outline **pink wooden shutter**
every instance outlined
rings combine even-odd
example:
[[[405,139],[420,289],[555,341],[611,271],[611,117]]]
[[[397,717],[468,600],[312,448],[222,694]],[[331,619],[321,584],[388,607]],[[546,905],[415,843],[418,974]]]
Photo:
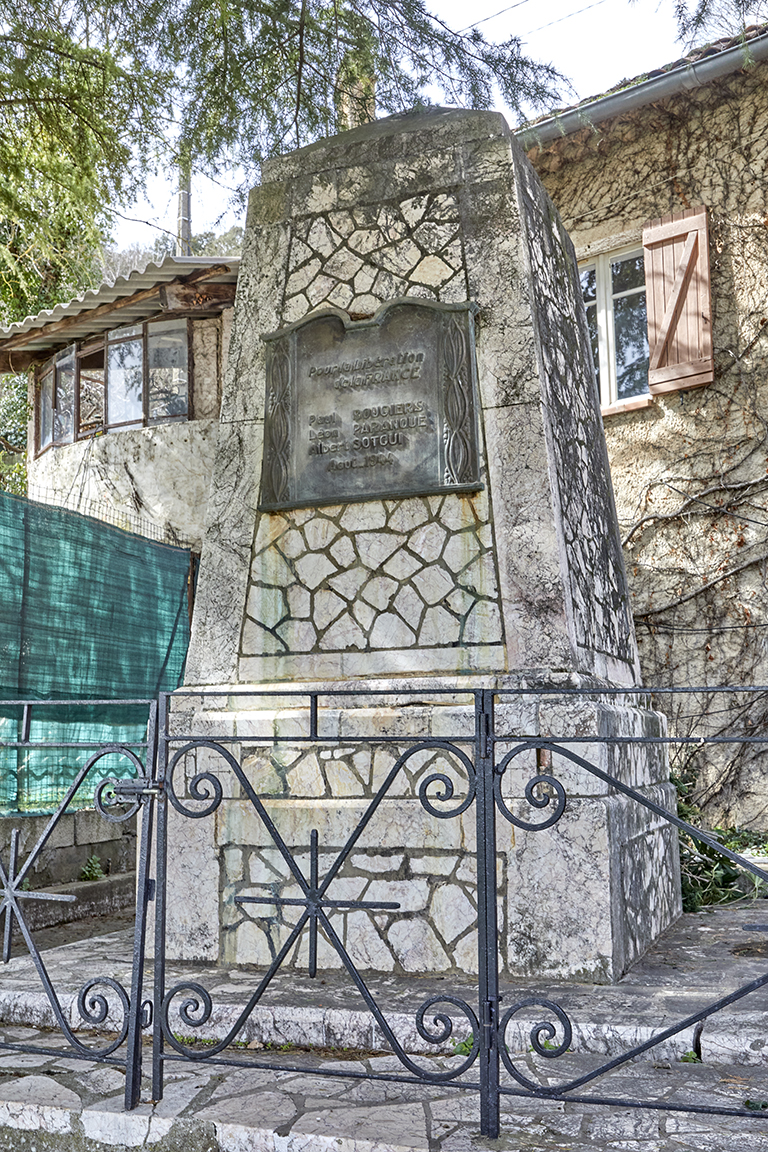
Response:
[[[649,222],[643,232],[649,347],[649,391],[656,394],[712,383],[714,370],[712,348],[709,261],[706,208],[697,208]]]

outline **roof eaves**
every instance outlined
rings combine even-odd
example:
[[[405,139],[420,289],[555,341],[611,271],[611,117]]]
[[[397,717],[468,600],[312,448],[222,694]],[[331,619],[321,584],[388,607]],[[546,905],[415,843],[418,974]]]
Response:
[[[604,95],[586,100],[570,109],[563,110],[539,121],[521,126],[514,133],[525,148],[545,144],[587,127],[594,128],[597,124],[619,115],[645,106],[655,101],[693,89],[768,58],[768,32],[765,25],[749,31],[751,35],[726,41],[727,47],[720,49],[714,44],[678,61],[620,85]]]

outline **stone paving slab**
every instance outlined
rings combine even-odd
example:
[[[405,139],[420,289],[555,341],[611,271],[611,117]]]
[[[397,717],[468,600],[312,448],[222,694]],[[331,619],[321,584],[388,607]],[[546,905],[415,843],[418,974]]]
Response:
[[[354,1061],[305,1056],[306,1071],[170,1064],[163,1101],[151,1103],[146,1082],[140,1106],[129,1114],[123,1111],[124,1072],[119,1068],[73,1059],[63,1038],[31,1028],[8,1028],[0,1032],[3,1043],[38,1044],[55,1050],[49,1055],[9,1054],[0,1058],[0,1149],[16,1152],[100,1152],[147,1147],[159,1152],[477,1152],[583,1152],[732,1152],[737,1148],[768,1152],[768,1113],[749,1113],[743,1101],[768,1096],[767,1071],[730,1066],[636,1063],[603,1080],[600,1092],[670,1104],[704,1099],[709,1106],[739,1108],[743,1114],[731,1117],[691,1115],[680,1112],[508,1097],[502,1100],[501,1136],[496,1142],[480,1137],[477,1093],[434,1086],[324,1076],[328,1071],[382,1075],[403,1070],[393,1057],[371,1057]],[[529,1056],[525,1072],[552,1084],[552,1076]],[[587,1070],[589,1057],[568,1056],[570,1074]],[[431,1069],[445,1070],[450,1062],[441,1057],[428,1063]],[[275,1052],[273,1062],[286,1057]]]
[[[439,1086],[321,1075],[342,1070],[377,1076],[404,1072],[395,1056],[337,1050],[383,1047],[346,976],[325,972],[313,981],[294,972],[279,976],[240,1039],[252,1047],[232,1051],[233,1060],[261,1063],[260,1069],[168,1061],[165,1099],[153,1105],[146,1082],[139,1109],[123,1113],[124,1072],[119,1067],[77,1060],[62,1034],[45,1030],[54,1020],[32,962],[17,943],[15,957],[0,972],[0,1150],[77,1152],[144,1147],[164,1152],[466,1152],[488,1148],[512,1152],[581,1152],[587,1148],[616,1152],[733,1152],[768,1152],[768,1113],[747,1110],[745,1100],[768,1102],[765,1013],[768,995],[763,988],[706,1023],[701,1039],[703,1065],[679,1061],[694,1042],[691,1030],[578,1090],[586,1096],[734,1108],[738,1116],[724,1117],[509,1096],[503,1100],[502,1138],[490,1143],[479,1138],[478,1094]],[[571,1052],[555,1060],[536,1057],[530,1047],[529,1028],[548,1014],[539,1007],[520,1014],[526,1026],[507,1036],[516,1065],[536,1083],[548,1086],[586,1074],[664,1026],[768,971],[768,934],[749,926],[768,923],[768,901],[759,900],[683,917],[621,982],[615,986],[505,984],[503,1009],[532,994],[562,1003],[575,1025]],[[66,1016],[88,1045],[104,1044],[96,1032],[89,1036],[77,1011],[76,996],[84,981],[102,974],[130,986],[130,922],[119,919],[39,931],[34,935]],[[476,986],[452,977],[367,978],[375,997],[422,1068],[451,1067],[414,1031],[415,1008],[436,991],[476,999]],[[204,1035],[222,1034],[253,988],[259,972],[199,965],[169,966],[167,982],[197,980],[210,991],[215,1008]],[[282,1050],[287,1043],[325,1046],[324,1050]],[[299,1061],[305,1072],[280,1070]],[[462,1039],[459,1014],[454,1038]],[[116,1026],[114,1012],[103,1027]],[[20,1054],[19,1044],[38,1050]]]

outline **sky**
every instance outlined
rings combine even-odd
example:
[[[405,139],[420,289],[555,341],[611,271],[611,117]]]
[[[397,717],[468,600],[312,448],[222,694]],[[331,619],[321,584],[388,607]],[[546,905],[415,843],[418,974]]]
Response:
[[[680,57],[685,49],[677,39],[672,0],[512,0],[476,0],[469,6],[466,0],[428,0],[428,6],[453,28],[465,29],[469,10],[488,40],[503,40],[514,34],[520,37],[527,56],[554,65],[573,84],[573,91],[563,91],[563,106],[603,92],[627,77],[631,78]],[[161,177],[151,180],[146,198],[123,211],[126,219],[118,220],[114,236],[116,248],[127,248],[137,244],[150,248],[161,227],[175,233],[176,193],[171,183]],[[222,171],[218,184],[200,175],[192,174],[192,232],[222,231],[234,224],[243,224],[242,211],[220,213],[228,197],[227,188],[232,182],[232,175]]]

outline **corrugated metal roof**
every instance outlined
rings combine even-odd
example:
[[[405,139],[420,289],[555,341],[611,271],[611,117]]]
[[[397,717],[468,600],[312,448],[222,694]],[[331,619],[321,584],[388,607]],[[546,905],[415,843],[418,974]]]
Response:
[[[145,268],[133,271],[126,277],[121,276],[113,283],[103,283],[98,289],[90,289],[68,303],[58,305],[0,330],[0,348],[12,339],[16,348],[31,351],[48,349],[114,328],[135,323],[158,311],[157,300],[141,300],[118,308],[116,312],[108,308],[95,317],[93,311],[105,305],[118,305],[120,301],[139,293],[178,279],[184,281],[193,274],[220,265],[226,270],[202,280],[204,284],[237,283],[240,261],[239,257],[219,257],[203,258],[167,256],[159,263],[150,263]],[[67,326],[65,333],[45,331],[50,326],[78,316],[80,321]],[[27,334],[29,338],[22,342],[17,339]]]

